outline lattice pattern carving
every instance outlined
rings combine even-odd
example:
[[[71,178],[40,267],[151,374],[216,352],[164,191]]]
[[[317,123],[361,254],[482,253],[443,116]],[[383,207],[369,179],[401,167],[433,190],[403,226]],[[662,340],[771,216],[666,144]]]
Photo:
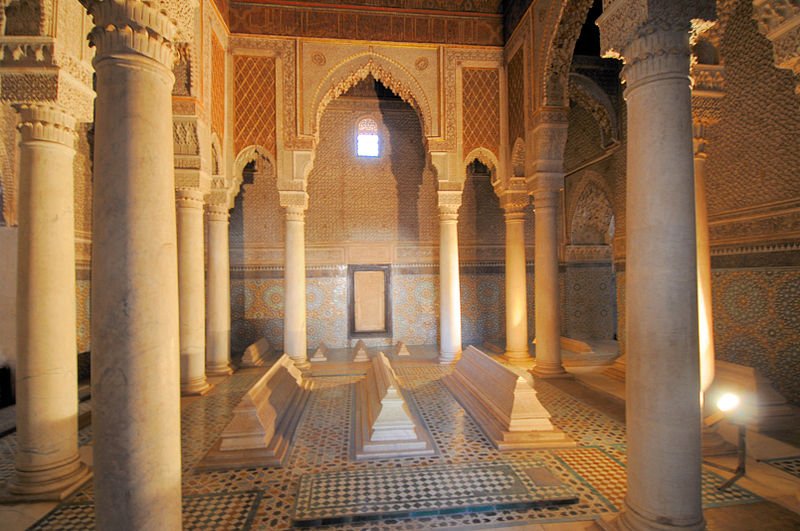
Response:
[[[463,82],[463,137],[464,153],[468,155],[473,149],[481,147],[489,149],[497,156],[499,152],[500,134],[499,81],[499,72],[495,69],[464,68],[462,76]]]
[[[212,69],[211,94],[212,100],[211,104],[212,116],[212,130],[217,133],[219,138],[224,138],[225,108],[225,52],[223,47],[216,35],[212,33],[211,39],[212,47]]]
[[[276,150],[276,97],[275,59],[268,57],[244,56],[234,56],[234,150],[236,154],[249,145],[260,145],[274,155]]]
[[[519,138],[525,138],[524,101],[524,50],[521,46],[509,63],[508,68],[509,123],[509,139],[512,145]]]

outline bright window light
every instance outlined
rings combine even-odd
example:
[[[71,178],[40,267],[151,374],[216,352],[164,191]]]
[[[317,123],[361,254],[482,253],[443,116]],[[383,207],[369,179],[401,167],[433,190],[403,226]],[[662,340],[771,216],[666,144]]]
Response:
[[[367,157],[379,157],[379,138],[377,134],[359,134],[357,138],[357,152],[358,156]]]
[[[720,411],[727,412],[732,410],[738,407],[740,403],[740,399],[738,395],[731,393],[725,393],[719,398],[717,402],[717,406]]]

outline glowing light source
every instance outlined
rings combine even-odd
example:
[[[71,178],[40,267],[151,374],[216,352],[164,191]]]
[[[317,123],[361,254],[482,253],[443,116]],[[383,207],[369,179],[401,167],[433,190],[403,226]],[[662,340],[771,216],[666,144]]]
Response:
[[[717,406],[720,411],[727,412],[732,410],[736,408],[740,405],[740,400],[739,396],[733,393],[724,393],[717,401]]]
[[[375,134],[359,134],[357,138],[357,152],[358,156],[367,157],[379,157],[379,137]]]

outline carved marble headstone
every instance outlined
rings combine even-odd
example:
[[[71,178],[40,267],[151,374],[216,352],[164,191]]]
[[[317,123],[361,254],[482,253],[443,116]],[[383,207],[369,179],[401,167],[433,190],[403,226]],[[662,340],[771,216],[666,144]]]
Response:
[[[325,343],[320,343],[319,347],[318,347],[310,360],[312,362],[318,362],[327,361],[327,355],[328,349]]]
[[[355,346],[356,352],[353,362],[364,362],[369,361],[367,354],[366,346],[363,340],[358,340]]]
[[[263,337],[255,343],[249,346],[244,353],[241,362],[241,367],[260,367],[264,365],[268,358],[271,352],[271,346],[268,340]]]
[[[410,356],[410,353],[404,342],[400,341],[399,340],[396,346],[395,353],[398,356]]]

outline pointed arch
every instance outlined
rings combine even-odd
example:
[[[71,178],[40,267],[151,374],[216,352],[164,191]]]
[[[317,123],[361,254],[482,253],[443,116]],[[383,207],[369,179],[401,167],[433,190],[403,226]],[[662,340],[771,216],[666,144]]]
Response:
[[[619,131],[616,111],[608,95],[598,84],[591,79],[583,75],[575,73],[569,73],[569,99],[588,111],[598,123],[603,136],[602,141],[603,147],[607,147],[611,144],[619,140]]]
[[[490,149],[482,147],[478,147],[468,153],[463,162],[463,178],[466,179],[466,168],[475,160],[477,160],[489,168],[491,172],[492,182],[494,184],[499,176],[499,163],[497,158]]]
[[[313,132],[317,136],[322,115],[329,102],[341,95],[371,74],[377,80],[390,89],[415,110],[420,118],[424,136],[430,136],[433,122],[429,100],[423,88],[413,75],[404,66],[385,56],[372,52],[365,52],[351,56],[329,71],[319,84],[312,99],[313,121]]]
[[[546,48],[547,52],[540,81],[543,105],[560,107],[568,104],[568,77],[576,43],[591,8],[595,0],[562,0],[561,11],[552,30],[552,37]]]
[[[230,195],[230,205],[233,206],[234,199],[239,193],[243,180],[243,173],[246,166],[250,163],[262,159],[268,162],[274,170],[277,166],[274,158],[270,152],[262,146],[256,145],[249,145],[241,150],[234,160],[234,170],[231,178]]]

